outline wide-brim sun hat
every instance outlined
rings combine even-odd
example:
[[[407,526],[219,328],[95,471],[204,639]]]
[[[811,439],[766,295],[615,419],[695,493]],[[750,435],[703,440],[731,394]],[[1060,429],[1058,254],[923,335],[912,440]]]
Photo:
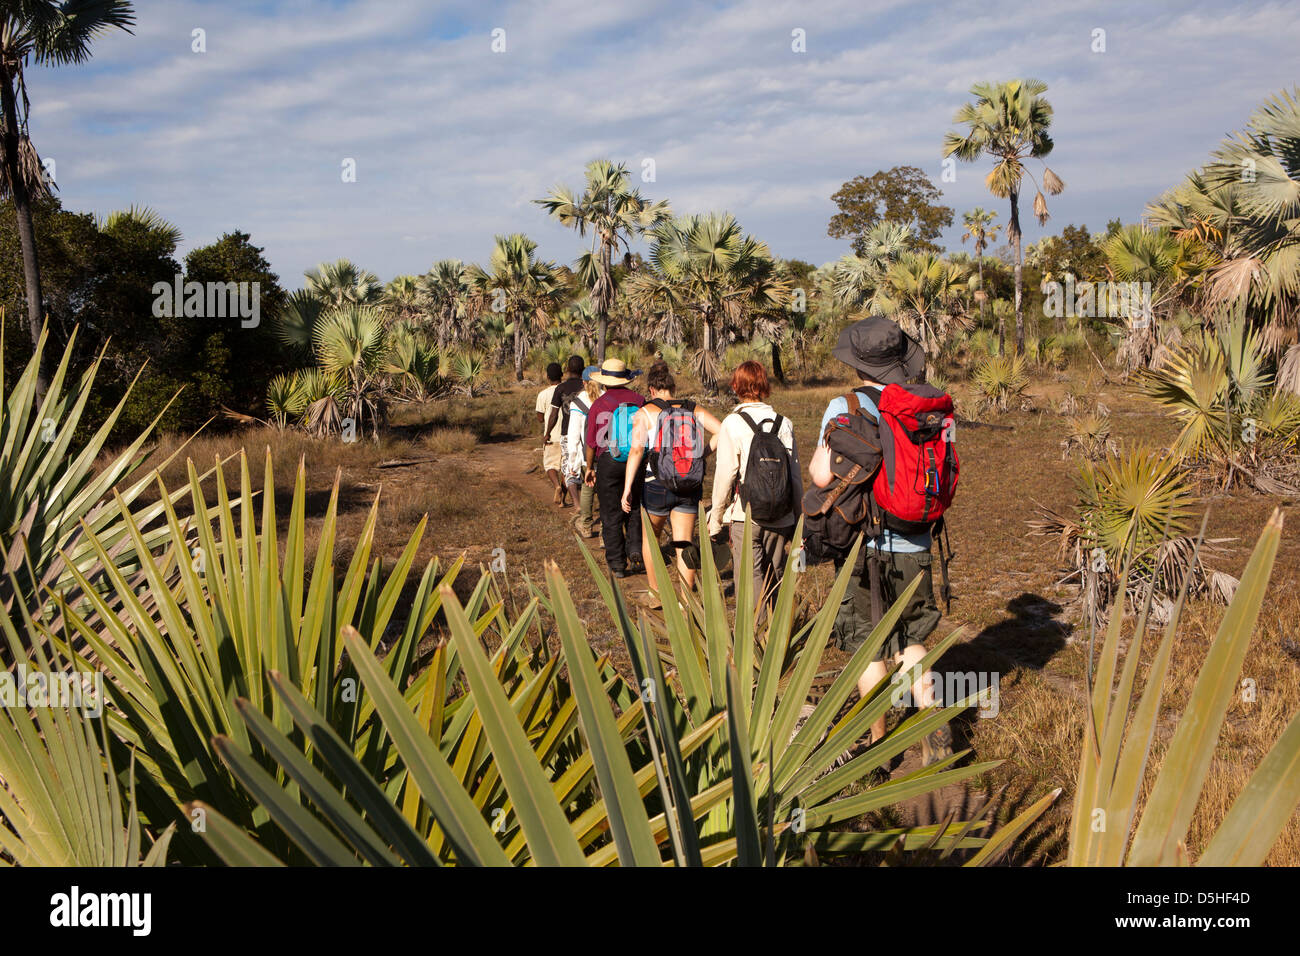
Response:
[[[593,380],[608,387],[626,386],[640,374],[640,370],[630,370],[621,359],[606,359],[597,371],[589,377]]]
[[[874,316],[859,321],[842,330],[832,355],[856,370],[862,375],[882,384],[901,384],[920,379],[924,373],[926,362],[925,352],[919,342],[904,333],[897,323],[882,316]]]

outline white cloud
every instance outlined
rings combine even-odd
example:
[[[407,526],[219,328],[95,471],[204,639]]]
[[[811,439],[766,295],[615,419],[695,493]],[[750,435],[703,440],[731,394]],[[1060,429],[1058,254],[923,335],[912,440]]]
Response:
[[[571,262],[582,242],[530,202],[558,182],[577,185],[585,161],[602,154],[628,163],[636,175],[645,156],[656,159],[657,181],[641,188],[682,212],[728,209],[780,254],[821,262],[838,257],[845,245],[824,235],[834,189],[851,177],[900,164],[917,165],[938,177],[940,139],[973,82],[1019,74],[1044,78],[1055,109],[1053,167],[1068,183],[1048,227],[1139,217],[1143,204],[1195,165],[1266,96],[1288,84],[1300,16],[1282,3],[1230,12],[1206,1],[1145,10],[1110,2],[1084,12],[1068,2],[923,4],[842,0],[594,5],[586,0],[487,3],[387,0],[176,3],[140,5],[136,34],[105,36],[85,67],[30,71],[34,136],[43,155],[56,157],[66,206],[102,213],[134,203],[149,204],[180,226],[192,248],[236,227],[250,231],[289,285],[314,263],[348,255],[385,276],[420,270],[439,257],[485,259],[494,234],[523,230],[540,242],[543,257]],[[987,164],[976,164],[942,187],[950,206],[1003,206],[982,188]],[[207,30],[208,53],[190,53],[190,30]],[[1107,53],[1090,53],[1091,29],[1107,29]],[[342,158],[357,159],[358,182],[340,182]],[[506,29],[507,53],[489,50],[494,27]],[[808,53],[791,52],[790,32],[805,29]]]

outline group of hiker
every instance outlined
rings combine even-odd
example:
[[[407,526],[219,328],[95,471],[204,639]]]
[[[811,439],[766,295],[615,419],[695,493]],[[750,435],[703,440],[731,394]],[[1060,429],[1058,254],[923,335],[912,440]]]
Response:
[[[737,404],[721,419],[699,403],[676,397],[675,377],[666,363],[658,360],[647,369],[642,392],[632,387],[641,374],[614,357],[589,367],[579,355],[547,367],[549,385],[536,397],[544,466],[558,507],[577,506],[572,524],[583,537],[601,536],[608,571],[618,578],[646,574],[646,603],[653,608],[675,599],[670,582],[657,581],[651,554],[664,530],[684,589],[694,588],[703,545],[741,569],[748,512],[754,599],[761,615],[775,595],[792,549],[802,548],[804,564],[832,561],[839,572],[859,537],[863,541],[833,628],[834,643],[845,652],[857,651],[892,604],[919,575],[920,580],[890,635],[857,681],[864,696],[885,677],[892,662],[910,670],[925,655],[924,640],[940,622],[932,572],[933,546],[938,539],[943,593],[948,595],[942,519],[955,491],[958,473],[951,397],[924,382],[926,356],[920,345],[886,317],[872,317],[852,324],[841,333],[833,356],[854,370],[860,384],[831,400],[823,414],[806,489],[792,422],[769,403],[772,388],[764,365],[754,360],[742,362],[730,376],[729,389]],[[924,764],[951,754],[951,734],[946,726],[922,741]],[[918,708],[939,705],[929,675],[920,675],[912,687],[912,701]],[[697,535],[701,501],[709,494],[705,529]],[[712,486],[705,489],[706,458],[714,456]],[[872,729],[872,743],[885,735],[883,716]],[[645,510],[654,538],[642,534],[641,511]],[[793,540],[800,517],[805,520],[802,541]]]

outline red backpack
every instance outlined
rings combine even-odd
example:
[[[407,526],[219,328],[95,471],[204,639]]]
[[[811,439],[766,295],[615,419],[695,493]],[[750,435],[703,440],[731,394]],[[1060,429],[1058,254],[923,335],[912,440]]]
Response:
[[[882,463],[873,485],[873,495],[884,515],[885,526],[898,533],[915,534],[930,530],[952,504],[959,475],[959,462],[956,445],[952,397],[929,384],[907,385],[889,384],[881,391],[877,404]]]

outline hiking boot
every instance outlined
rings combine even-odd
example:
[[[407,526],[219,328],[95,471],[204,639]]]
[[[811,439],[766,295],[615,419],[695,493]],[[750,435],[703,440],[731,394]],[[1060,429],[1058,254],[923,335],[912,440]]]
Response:
[[[953,752],[952,745],[952,734],[950,726],[944,725],[923,738],[921,743],[922,751],[922,765],[927,766],[951,756]]]
[[[620,579],[624,579],[630,576],[631,572],[626,569],[611,570],[611,572],[614,577]]]

